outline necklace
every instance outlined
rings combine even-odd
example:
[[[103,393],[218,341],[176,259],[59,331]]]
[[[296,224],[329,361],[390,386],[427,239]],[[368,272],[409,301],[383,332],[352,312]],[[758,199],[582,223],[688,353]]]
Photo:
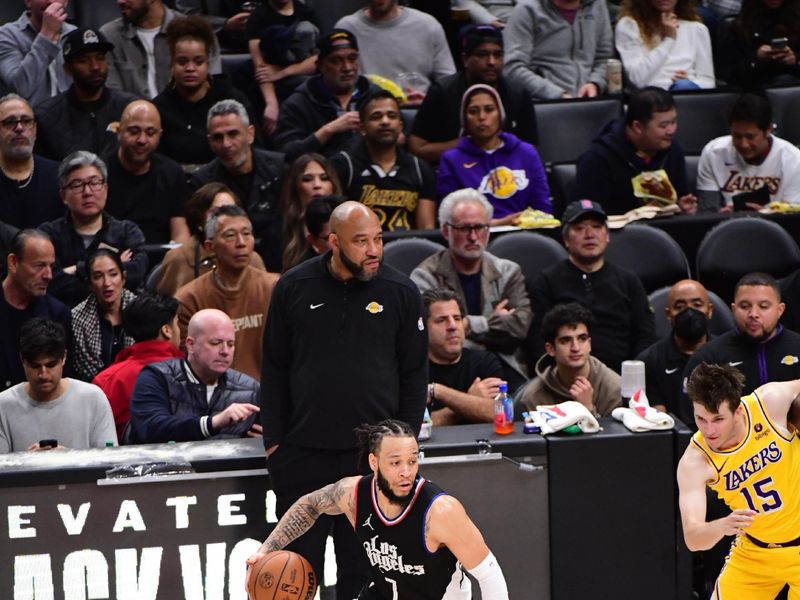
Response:
[[[35,161],[32,161],[31,168],[30,172],[26,178],[20,180],[9,177],[13,181],[17,184],[17,189],[23,189],[27,187],[31,182],[34,174],[35,168]]]

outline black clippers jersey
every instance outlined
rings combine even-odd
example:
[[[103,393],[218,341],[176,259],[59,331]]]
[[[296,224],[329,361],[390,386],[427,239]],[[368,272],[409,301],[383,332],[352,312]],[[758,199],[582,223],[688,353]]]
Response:
[[[410,502],[399,516],[393,519],[387,518],[379,508],[374,481],[374,475],[362,477],[358,484],[356,498],[355,529],[369,560],[373,573],[372,579],[358,598],[363,600],[467,600],[471,597],[471,585],[454,555],[445,547],[431,553],[426,547],[424,526],[427,512],[434,500],[444,492],[437,486],[418,475],[414,485]]]

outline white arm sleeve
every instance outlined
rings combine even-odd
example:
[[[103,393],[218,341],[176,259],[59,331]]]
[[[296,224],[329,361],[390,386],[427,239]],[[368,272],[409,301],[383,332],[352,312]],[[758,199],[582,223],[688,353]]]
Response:
[[[506,582],[501,569],[493,553],[489,552],[485,559],[475,567],[467,571],[479,582],[481,593],[482,600],[509,600]]]

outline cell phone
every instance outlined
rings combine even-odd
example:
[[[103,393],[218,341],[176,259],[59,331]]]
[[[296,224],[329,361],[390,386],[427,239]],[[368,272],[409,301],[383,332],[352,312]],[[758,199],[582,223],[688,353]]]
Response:
[[[788,38],[784,37],[774,38],[770,41],[770,45],[773,50],[779,50],[785,48],[788,44]]]
[[[756,190],[742,193],[732,196],[734,211],[743,211],[752,210],[745,204],[752,203],[764,206],[769,203],[770,199],[769,189],[765,185]]]
[[[40,448],[56,448],[58,445],[58,441],[55,439],[43,439],[38,442]]]

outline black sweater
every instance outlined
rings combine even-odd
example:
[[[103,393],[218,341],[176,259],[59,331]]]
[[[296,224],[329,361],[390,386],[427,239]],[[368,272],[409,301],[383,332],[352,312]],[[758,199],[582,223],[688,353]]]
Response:
[[[421,296],[412,281],[391,267],[383,265],[379,276],[365,283],[354,279],[343,283],[328,273],[327,263],[332,256],[328,254],[300,264],[282,276],[273,292],[263,339],[262,400],[261,415],[265,448],[282,441],[309,448],[339,450],[356,448],[356,438],[352,429],[363,423],[374,424],[383,419],[396,418],[408,422],[415,431],[419,430],[426,402],[426,386],[428,379],[427,334],[423,327]]]
[[[600,270],[586,274],[566,259],[541,272],[533,281],[530,292],[531,304],[534,314],[530,337],[539,338],[543,315],[556,304],[578,302],[593,312],[594,321],[591,331],[593,355],[615,371],[620,371],[622,361],[635,358],[639,353],[655,341],[653,313],[643,286],[636,275],[606,262]],[[533,340],[541,345],[535,346],[533,356],[540,356],[543,351],[542,340]]]

